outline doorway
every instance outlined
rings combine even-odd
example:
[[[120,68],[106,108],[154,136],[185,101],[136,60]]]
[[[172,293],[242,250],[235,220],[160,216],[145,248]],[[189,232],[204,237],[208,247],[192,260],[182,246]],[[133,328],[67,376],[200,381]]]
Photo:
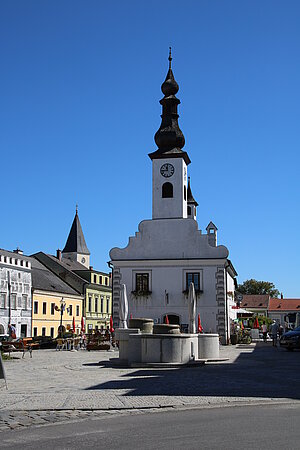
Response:
[[[174,314],[167,314],[170,326],[171,324],[174,325],[172,324],[180,325],[180,317],[178,315]],[[163,318],[163,323],[165,323],[166,319],[166,315],[164,315]]]
[[[27,337],[27,325],[25,324],[21,324],[21,336],[19,337],[23,338]]]

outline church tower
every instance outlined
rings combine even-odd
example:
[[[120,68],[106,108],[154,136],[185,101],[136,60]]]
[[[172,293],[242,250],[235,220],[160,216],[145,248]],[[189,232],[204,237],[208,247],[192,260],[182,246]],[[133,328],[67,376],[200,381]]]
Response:
[[[62,252],[62,259],[69,259],[73,261],[77,261],[83,265],[88,269],[90,264],[90,253],[87,247],[83,233],[78,214],[78,209],[76,205],[76,212],[71,228],[66,244]]]
[[[155,136],[155,142],[159,148],[154,152],[150,153],[149,156],[152,161],[152,219],[156,219],[187,218],[187,166],[190,162],[188,154],[182,150],[185,143],[185,139],[182,132],[179,127],[178,122],[179,117],[177,110],[180,100],[176,97],[179,87],[174,77],[171,66],[172,57],[170,47],[169,60],[169,69],[166,78],[161,87],[162,92],[164,96],[160,101],[162,108],[162,119],[160,127]]]

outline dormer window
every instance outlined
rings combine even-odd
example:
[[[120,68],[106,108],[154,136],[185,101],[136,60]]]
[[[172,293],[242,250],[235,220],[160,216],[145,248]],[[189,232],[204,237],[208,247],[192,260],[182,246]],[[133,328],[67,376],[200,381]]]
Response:
[[[162,185],[162,198],[173,198],[173,185],[171,183],[167,182]]]

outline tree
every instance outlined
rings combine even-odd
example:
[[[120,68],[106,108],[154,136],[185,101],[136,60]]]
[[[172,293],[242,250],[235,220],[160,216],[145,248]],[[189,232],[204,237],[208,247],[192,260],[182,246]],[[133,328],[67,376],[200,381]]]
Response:
[[[274,284],[272,282],[262,281],[258,281],[254,279],[250,279],[243,282],[243,284],[239,284],[237,289],[241,294],[250,295],[269,295],[274,298],[275,298],[279,297],[280,293],[278,289],[276,289]]]

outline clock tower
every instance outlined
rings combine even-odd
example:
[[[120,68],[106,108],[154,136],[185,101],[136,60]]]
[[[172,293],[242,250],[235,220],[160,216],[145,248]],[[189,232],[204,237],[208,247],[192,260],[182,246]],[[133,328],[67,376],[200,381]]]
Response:
[[[152,219],[181,218],[187,218],[187,166],[190,162],[188,154],[182,150],[185,143],[185,139],[182,132],[179,127],[178,122],[179,117],[177,110],[180,100],[176,97],[179,87],[174,77],[171,66],[172,57],[170,47],[169,60],[169,69],[166,78],[161,87],[162,92],[164,96],[160,101],[162,108],[162,119],[160,127],[155,136],[155,142],[159,148],[148,155],[152,161]]]
[[[62,252],[62,259],[65,260],[69,259],[73,261],[76,261],[80,263],[88,269],[90,261],[90,253],[87,247],[83,233],[78,214],[78,208],[76,205],[76,212],[71,228],[66,244]]]

